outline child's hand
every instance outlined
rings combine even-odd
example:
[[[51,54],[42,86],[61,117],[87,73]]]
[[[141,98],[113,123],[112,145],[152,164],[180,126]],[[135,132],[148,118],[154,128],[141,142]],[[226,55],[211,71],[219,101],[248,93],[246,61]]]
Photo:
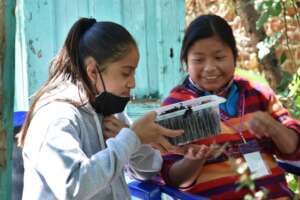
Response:
[[[177,148],[176,153],[183,155],[184,155],[184,158],[192,160],[206,159],[210,157],[216,158],[222,154],[225,150],[228,145],[228,143],[226,143],[222,145],[221,146],[214,143],[209,146],[204,145],[192,144],[188,144]]]
[[[226,149],[227,143],[220,145],[213,143],[208,146],[201,144],[188,144],[183,146],[177,147],[175,152],[184,156],[184,158],[177,161],[172,165],[169,171],[169,177],[172,185],[179,187],[190,187],[195,181],[201,172],[205,163],[209,157],[218,157],[218,155]]]
[[[105,117],[103,120],[103,134],[105,139],[107,139],[111,137],[115,137],[119,132],[122,128],[128,127],[128,125],[127,125],[112,115],[111,116]]]
[[[153,111],[146,114],[137,120],[132,124],[131,128],[136,134],[139,138],[142,144],[151,144],[161,151],[162,152],[168,152],[172,151],[175,147],[167,140],[166,136],[169,137],[175,137],[183,134],[183,130],[172,130],[161,126],[155,122],[156,117],[156,113]]]
[[[296,151],[298,147],[299,141],[300,140],[298,134],[293,130],[288,128],[279,122],[274,119],[270,114],[263,112],[259,111],[255,113],[254,112],[253,118],[249,121],[248,126],[250,132],[256,137],[260,139],[261,138],[266,137],[270,138],[281,152],[286,154],[290,154]]]
[[[250,132],[258,138],[268,137],[272,138],[272,137],[276,132],[274,128],[278,123],[272,116],[267,113],[259,111],[257,112],[255,112],[252,119],[248,122],[248,127]]]
[[[209,151],[209,147],[208,147],[205,145],[188,144],[183,147],[184,153],[184,157],[185,159],[194,160],[205,160],[207,158]]]

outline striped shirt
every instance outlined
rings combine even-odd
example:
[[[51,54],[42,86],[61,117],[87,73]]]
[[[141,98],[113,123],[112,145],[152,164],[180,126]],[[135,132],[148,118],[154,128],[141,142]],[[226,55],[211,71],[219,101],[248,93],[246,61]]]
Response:
[[[208,197],[212,199],[243,199],[244,195],[250,192],[247,188],[238,190],[239,185],[238,183],[240,176],[232,166],[233,164],[230,158],[234,158],[238,159],[243,157],[239,151],[239,146],[242,142],[241,135],[234,130],[240,129],[243,135],[247,141],[251,141],[256,140],[259,145],[261,155],[271,174],[255,180],[256,189],[263,187],[269,191],[268,195],[268,199],[289,199],[292,195],[287,186],[283,169],[278,168],[274,155],[282,159],[289,160],[299,160],[300,156],[300,147],[293,154],[285,155],[280,152],[270,139],[262,139],[258,140],[247,130],[246,123],[252,116],[254,112],[259,111],[267,112],[275,119],[287,127],[300,134],[300,122],[292,118],[288,112],[281,104],[273,91],[269,88],[258,83],[249,81],[236,76],[227,94],[230,94],[230,90],[235,87],[237,88],[236,92],[239,98],[229,98],[227,95],[227,102],[220,106],[221,120],[221,131],[218,135],[200,139],[193,143],[209,145],[213,143],[221,144],[229,143],[229,147],[217,158],[207,160],[194,184],[191,187],[183,189],[186,191]],[[187,78],[182,84],[176,87],[171,91],[169,96],[163,101],[162,105],[167,105],[207,95],[208,93],[198,88]],[[168,175],[169,170],[173,163],[183,158],[181,155],[168,153],[164,155],[164,162],[162,172],[162,176],[167,184],[169,179]],[[240,117],[242,114],[242,104],[244,104],[243,126],[240,128]],[[236,114],[229,114],[227,107],[233,107],[238,112],[230,112]]]

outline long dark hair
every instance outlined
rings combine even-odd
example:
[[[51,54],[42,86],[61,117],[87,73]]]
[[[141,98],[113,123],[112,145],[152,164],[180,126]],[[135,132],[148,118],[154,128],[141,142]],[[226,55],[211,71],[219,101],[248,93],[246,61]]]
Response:
[[[225,44],[229,46],[232,51],[234,57],[234,61],[236,62],[238,51],[237,52],[236,42],[233,33],[232,29],[228,23],[221,17],[216,15],[210,14],[206,15],[202,15],[193,20],[186,30],[181,49],[180,59],[182,64],[187,64],[187,55],[190,48],[196,41],[207,38],[215,36],[218,36]]]
[[[75,84],[81,84],[86,93],[88,99],[94,99],[96,92],[87,74],[84,62],[87,57],[93,57],[96,61],[100,72],[106,69],[106,63],[117,61],[127,55],[131,48],[133,47],[137,48],[136,42],[130,33],[125,28],[118,24],[111,22],[98,22],[92,18],[81,18],[73,24],[60,51],[50,64],[49,77],[45,84],[39,89],[35,96],[19,135],[18,136],[18,142],[19,146],[23,146],[24,142],[33,114],[34,109],[39,99],[46,93],[57,87],[61,82],[70,81]]]

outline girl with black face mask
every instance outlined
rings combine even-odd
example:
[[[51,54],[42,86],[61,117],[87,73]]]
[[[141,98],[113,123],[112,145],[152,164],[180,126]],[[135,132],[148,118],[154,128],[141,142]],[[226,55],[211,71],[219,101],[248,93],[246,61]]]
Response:
[[[82,18],[74,24],[68,34],[62,49],[54,59],[51,64],[49,79],[37,93],[34,99],[18,139],[19,145],[23,147],[23,156],[25,168],[23,198],[32,200],[39,199],[130,199],[123,173],[125,164],[129,168],[129,172],[135,177],[141,179],[148,179],[160,171],[162,160],[158,151],[151,148],[147,143],[154,143],[161,148],[170,150],[172,147],[163,136],[177,136],[181,134],[181,130],[169,130],[159,126],[155,122],[155,112],[148,113],[131,125],[124,114],[112,115],[122,112],[129,99],[131,89],[135,87],[135,71],[138,65],[139,55],[137,46],[131,35],[124,27],[112,22],[98,22],[94,19]]]

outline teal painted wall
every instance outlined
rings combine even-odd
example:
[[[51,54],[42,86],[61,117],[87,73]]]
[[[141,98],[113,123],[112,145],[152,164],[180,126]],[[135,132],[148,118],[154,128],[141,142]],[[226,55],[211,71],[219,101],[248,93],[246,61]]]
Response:
[[[47,78],[48,74],[48,63],[60,48],[69,29],[73,22],[80,17],[95,17],[98,21],[103,20],[115,21],[125,26],[133,35],[138,43],[141,57],[136,75],[136,84],[137,86],[133,92],[133,96],[137,99],[159,99],[167,95],[167,94],[172,87],[179,83],[183,75],[180,69],[179,57],[181,42],[183,36],[185,16],[185,0],[88,0],[84,1],[80,0],[27,0],[20,2],[18,9],[18,19],[17,61],[19,64],[16,70],[16,82],[23,82],[20,86],[17,83],[16,102],[16,110],[27,109],[27,98],[35,92]]]
[[[14,88],[14,68],[15,64],[14,62],[15,50],[14,46],[15,42],[15,26],[16,28],[14,11],[15,7],[15,0],[1,0],[0,5],[5,5],[0,9],[1,13],[1,18],[4,11],[4,30],[0,30],[4,32],[4,45],[0,45],[4,49],[1,49],[1,59],[3,54],[4,58],[4,62],[0,61],[1,66],[1,81],[0,86],[2,91],[0,92],[2,101],[1,110],[0,134],[5,135],[5,137],[0,137],[6,141],[0,141],[0,143],[5,143],[5,161],[4,166],[0,166],[0,200],[11,200],[12,165],[13,135],[13,110]]]

